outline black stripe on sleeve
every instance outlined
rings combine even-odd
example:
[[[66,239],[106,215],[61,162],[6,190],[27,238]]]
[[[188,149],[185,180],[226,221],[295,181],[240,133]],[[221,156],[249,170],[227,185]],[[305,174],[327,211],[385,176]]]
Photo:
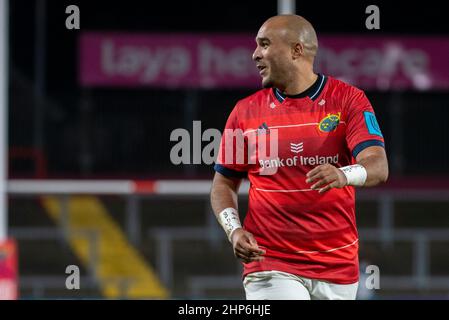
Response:
[[[227,168],[219,164],[215,164],[214,169],[217,172],[227,177],[238,178],[246,178],[247,174],[247,172],[245,171],[238,171]]]
[[[385,148],[385,146],[383,142],[378,140],[367,140],[360,143],[355,146],[352,152],[353,157],[356,158],[359,153],[368,147],[373,146],[380,146]]]

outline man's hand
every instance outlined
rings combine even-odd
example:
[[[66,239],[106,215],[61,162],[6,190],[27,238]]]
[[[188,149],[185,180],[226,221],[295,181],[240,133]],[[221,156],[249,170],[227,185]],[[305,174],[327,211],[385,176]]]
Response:
[[[311,187],[311,189],[316,190],[320,193],[324,193],[332,188],[342,188],[347,185],[347,179],[343,172],[334,166],[329,164],[324,164],[316,167],[307,173],[306,183],[310,183],[315,182]]]
[[[241,259],[244,263],[248,263],[254,261],[261,261],[265,258],[261,255],[265,254],[265,251],[259,248],[257,242],[252,234],[241,228],[235,230],[232,234],[231,241],[233,246],[234,254],[237,258]]]

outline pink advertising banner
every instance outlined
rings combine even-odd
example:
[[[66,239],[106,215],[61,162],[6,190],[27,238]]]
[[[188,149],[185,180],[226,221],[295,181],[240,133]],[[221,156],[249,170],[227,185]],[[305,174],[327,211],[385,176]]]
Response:
[[[250,35],[236,34],[139,34],[117,33],[85,33],[80,36],[79,57],[79,80],[81,85],[87,87],[139,87],[144,86],[166,88],[234,88],[238,87],[259,88],[261,84],[257,68],[251,58],[255,47],[254,37]],[[319,36],[319,53],[315,62],[316,71],[338,78],[365,89],[389,90],[394,89],[415,89],[420,90],[449,88],[449,38],[403,37],[357,37],[347,36]]]

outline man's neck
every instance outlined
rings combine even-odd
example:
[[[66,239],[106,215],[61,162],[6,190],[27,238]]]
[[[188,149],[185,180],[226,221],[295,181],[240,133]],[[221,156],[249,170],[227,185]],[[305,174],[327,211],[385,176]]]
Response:
[[[314,84],[318,77],[319,76],[312,71],[305,74],[298,73],[297,76],[295,80],[290,82],[290,84],[286,86],[284,90],[280,90],[283,94],[292,96],[295,95],[300,94],[305,91]]]

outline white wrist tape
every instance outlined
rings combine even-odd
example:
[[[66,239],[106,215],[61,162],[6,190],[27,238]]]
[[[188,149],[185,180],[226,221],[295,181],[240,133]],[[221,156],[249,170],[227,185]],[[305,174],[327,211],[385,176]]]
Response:
[[[347,185],[356,186],[363,186],[365,183],[367,176],[367,172],[365,168],[362,165],[358,164],[353,164],[355,165],[351,165],[339,168],[345,175],[347,179]]]
[[[229,240],[230,241],[231,241],[231,237],[233,232],[237,229],[242,227],[240,220],[239,215],[236,209],[230,207],[225,209],[221,212],[219,213],[218,218],[219,222],[225,231]]]

